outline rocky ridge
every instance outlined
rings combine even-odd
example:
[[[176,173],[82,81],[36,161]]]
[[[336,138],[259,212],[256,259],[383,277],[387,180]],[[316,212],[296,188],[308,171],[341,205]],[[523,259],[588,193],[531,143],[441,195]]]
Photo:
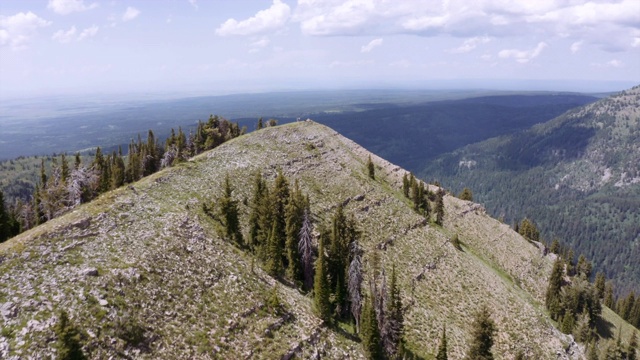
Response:
[[[101,196],[92,202],[0,245],[0,359],[45,358],[56,352],[54,327],[60,310],[65,309],[82,334],[83,349],[90,358],[139,358],[143,359],[220,358],[365,358],[360,344],[345,332],[325,327],[313,313],[311,297],[268,276],[250,256],[222,239],[202,210],[202,203],[218,197],[226,173],[233,179],[234,197],[241,202],[250,197],[252,176],[257,170],[272,181],[279,169],[292,181],[297,179],[311,200],[311,210],[318,222],[328,219],[338,204],[344,204],[346,213],[354,215],[362,229],[366,269],[374,252],[378,252],[383,267],[396,266],[405,311],[407,348],[415,355],[428,358],[435,353],[443,324],[447,325],[450,359],[461,359],[465,352],[472,315],[482,302],[491,307],[498,329],[494,350],[497,359],[511,359],[520,349],[533,359],[583,359],[581,347],[555,329],[544,309],[544,295],[553,257],[485,213],[482,206],[446,195],[444,227],[435,226],[413,211],[401,191],[401,180],[406,171],[376,156],[327,127],[308,121],[266,129],[238,138],[192,160]],[[285,306],[282,311],[272,312],[266,304],[275,291]],[[377,180],[368,179],[364,165],[369,154],[376,166]],[[448,241],[457,233],[464,249],[458,251]],[[241,224],[246,224],[249,207],[240,205]]]

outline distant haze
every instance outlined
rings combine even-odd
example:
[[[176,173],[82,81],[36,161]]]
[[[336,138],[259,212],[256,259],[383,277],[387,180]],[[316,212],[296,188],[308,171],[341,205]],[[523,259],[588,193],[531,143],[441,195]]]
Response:
[[[64,0],[3,0],[0,6],[0,99],[46,95],[65,95],[130,93],[147,94],[220,94],[305,89],[384,88],[465,88],[584,91],[589,92],[622,90],[640,82],[640,2],[636,0],[606,1],[501,1],[497,0],[467,1],[302,0],[294,1],[266,0],[239,1],[167,0],[148,1]]]

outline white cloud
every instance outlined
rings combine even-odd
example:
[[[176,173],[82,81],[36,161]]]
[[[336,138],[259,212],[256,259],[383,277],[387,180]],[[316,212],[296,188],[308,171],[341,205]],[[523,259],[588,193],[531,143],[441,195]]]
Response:
[[[448,50],[451,53],[467,53],[471,51],[481,44],[485,44],[491,41],[490,37],[484,36],[480,37],[476,37],[470,38],[465,40],[462,45],[456,48]]]
[[[25,13],[21,12],[11,16],[0,16],[0,46],[8,45],[14,50],[18,50],[25,49],[33,36],[36,34],[38,29],[44,27],[49,26],[51,22],[43,19],[31,12]]]
[[[270,41],[267,37],[262,37],[251,43],[249,53],[256,53],[258,52],[269,45]]]
[[[188,0],[188,1],[192,7],[193,7],[197,10],[199,7],[197,3],[197,0]]]
[[[69,14],[73,12],[79,12],[87,10],[92,9],[98,6],[97,2],[89,5],[85,5],[83,0],[49,0],[47,7],[52,10],[56,13],[63,15]]]
[[[301,30],[308,35],[359,35],[376,34],[380,32],[375,26],[372,20],[377,17],[377,1],[351,0],[344,1],[330,0],[326,1],[320,0],[299,0],[294,20],[300,22]]]
[[[476,1],[460,0],[426,1],[400,0],[299,0],[291,19],[300,24],[301,31],[306,35],[321,36],[344,35],[367,36],[377,36],[391,34],[413,34],[423,36],[449,35],[466,38],[485,33],[487,37],[514,37],[533,34],[539,37],[549,38],[559,36],[568,38],[575,42],[580,41],[597,44],[607,51],[620,51],[624,46],[627,50],[636,42],[629,29],[640,29],[640,0],[601,1],[587,0],[510,0],[480,0]],[[621,46],[605,46],[612,39],[619,39]],[[463,45],[458,52],[469,51]]]
[[[575,54],[576,53],[580,50],[584,42],[585,41],[577,41],[573,43],[572,43],[570,47],[570,51]]]
[[[99,27],[95,25],[92,26],[92,27],[84,29],[80,34],[78,37],[78,41],[80,41],[86,38],[88,38],[92,37],[96,35],[99,29]]]
[[[599,68],[619,68],[624,67],[624,63],[621,61],[617,59],[613,59],[605,63],[591,63],[591,66]]]
[[[372,50],[376,47],[377,47],[383,44],[383,40],[382,38],[378,38],[369,42],[368,44],[361,47],[361,52],[364,53],[370,52]]]
[[[215,30],[216,34],[220,36],[239,35],[254,35],[274,30],[283,27],[286,23],[290,16],[290,8],[287,4],[283,3],[279,0],[274,0],[270,8],[257,12],[254,16],[244,20],[238,21],[232,18],[228,19]]]
[[[547,47],[547,44],[544,42],[540,42],[534,49],[528,50],[508,49],[502,50],[497,54],[501,58],[514,58],[517,62],[522,63],[527,63],[538,56],[539,56],[543,49]]]
[[[334,61],[329,64],[330,69],[331,68],[349,68],[365,66],[373,65],[375,63],[371,60],[359,60],[357,61]]]
[[[57,31],[53,34],[52,39],[57,41],[61,43],[68,43],[74,41],[81,41],[87,38],[95,36],[97,34],[99,27],[95,25],[91,26],[93,27],[87,28],[82,31],[77,36],[77,30],[75,26],[72,26],[68,31],[60,30]]]
[[[616,59],[614,59],[606,63],[608,66],[613,67],[622,67],[623,65],[624,64],[620,61]]]
[[[70,42],[75,39],[76,30],[75,26],[72,26],[68,31],[60,30],[59,30],[53,34],[52,39],[60,42],[61,43],[66,43]]]
[[[426,30],[441,28],[448,24],[451,19],[450,15],[446,14],[441,16],[422,16],[414,18],[411,18],[403,22],[402,25],[406,30],[414,31],[418,32]]]
[[[123,14],[121,20],[124,22],[130,21],[134,19],[139,16],[140,12],[139,10],[133,7],[127,7],[126,11]]]
[[[404,60],[401,60],[389,63],[390,68],[391,67],[398,68],[407,69],[411,67],[411,62],[407,61],[409,60],[402,59]]]

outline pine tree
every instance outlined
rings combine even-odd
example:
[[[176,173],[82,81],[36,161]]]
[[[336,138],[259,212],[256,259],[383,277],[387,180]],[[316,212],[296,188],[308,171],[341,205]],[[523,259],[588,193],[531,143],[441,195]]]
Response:
[[[261,239],[260,235],[262,234],[260,217],[262,213],[261,208],[263,205],[263,198],[265,197],[266,189],[266,185],[260,173],[256,172],[255,176],[253,194],[252,200],[250,208],[251,208],[249,216],[249,247],[254,253],[258,253],[258,247],[264,246],[264,239]]]
[[[54,331],[57,337],[57,341],[56,345],[57,351],[56,358],[59,360],[81,360],[86,358],[82,351],[82,348],[80,342],[80,335],[78,331],[71,322],[66,312],[64,310],[60,312],[58,323],[54,326]]]
[[[324,253],[324,238],[321,236],[318,247],[318,256],[315,265],[314,288],[314,301],[315,309],[319,317],[324,321],[328,323],[331,319],[330,290],[327,265]]]
[[[47,185],[47,180],[48,180],[45,167],[44,158],[41,158],[40,171],[40,184],[42,189],[45,189]]]
[[[224,182],[224,188],[222,197],[218,200],[219,208],[219,217],[222,221],[225,228],[225,235],[228,240],[234,241],[238,246],[243,247],[244,243],[240,228],[237,202],[232,197],[233,188],[231,186],[229,175],[226,174]]]
[[[459,195],[458,197],[462,200],[471,201],[473,201],[473,195],[470,189],[465,187]]]
[[[126,173],[125,164],[123,159],[122,150],[120,146],[117,155],[113,153],[112,171],[111,176],[112,174],[111,185],[111,189],[115,189],[121,186],[125,183],[125,171]]]
[[[613,292],[613,286],[611,282],[606,282],[605,284],[604,299],[604,305],[613,310],[614,310],[615,302]]]
[[[388,293],[388,298],[385,302],[386,305],[384,311],[382,337],[382,341],[385,354],[390,358],[394,358],[402,348],[402,340],[404,325],[404,317],[399,288],[397,282],[397,278],[394,263],[392,270],[390,284]]]
[[[436,196],[436,204],[435,208],[436,218],[436,224],[442,226],[444,217],[444,190],[441,188],[437,191]]]
[[[533,222],[527,218],[524,218],[518,228],[518,233],[527,239],[528,239],[532,241],[539,241],[539,231]]]
[[[628,360],[626,352],[622,345],[621,340],[621,329],[619,329],[618,335],[616,341],[610,340],[607,347],[605,351],[605,360]]]
[[[10,237],[10,229],[9,218],[7,210],[4,201],[4,196],[2,191],[0,189],[0,243],[3,242]]]
[[[273,200],[273,193],[265,183],[262,196],[259,204],[256,210],[257,212],[257,218],[258,224],[256,240],[254,242],[254,248],[259,258],[266,260],[267,258],[267,252],[275,215],[275,203]]]
[[[332,219],[331,228],[328,264],[329,266],[329,275],[334,296],[334,303],[337,315],[343,317],[348,315],[348,281],[347,274],[350,263],[350,244],[357,240],[359,233],[356,228],[356,224],[352,215],[348,220],[345,215],[342,205],[339,205]]]
[[[285,245],[287,260],[287,277],[294,281],[303,280],[303,275],[301,259],[298,250],[299,236],[302,225],[304,214],[306,208],[305,199],[300,189],[297,180],[294,189],[290,194],[289,201],[285,208],[286,232],[286,240]]]
[[[80,167],[81,163],[81,158],[79,153],[77,153],[75,154],[74,169],[76,170]]]
[[[178,134],[176,139],[177,157],[178,160],[181,161],[184,159],[187,152],[187,139],[185,134],[182,130],[180,126],[179,129]]]
[[[365,298],[362,313],[361,337],[363,346],[369,359],[374,360],[379,360],[383,359],[383,355],[379,328],[376,313],[372,299],[374,295],[372,294]]]
[[[596,341],[592,341],[589,346],[587,356],[587,360],[599,360],[599,357],[596,344]]]
[[[633,330],[628,343],[627,352],[626,350],[628,360],[635,360],[638,358],[637,355],[638,341],[637,334],[635,330]]]
[[[69,165],[66,158],[66,155],[63,153],[61,156],[61,178],[62,182],[66,185],[70,176],[70,172]]]
[[[575,317],[572,311],[568,311],[563,316],[560,330],[564,333],[567,334],[572,334],[576,322]]]
[[[274,183],[271,202],[273,200],[273,213],[274,219],[277,223],[275,238],[278,242],[278,246],[281,250],[281,257],[280,262],[284,264],[286,260],[286,254],[284,251],[286,239],[286,217],[285,210],[289,200],[290,196],[289,183],[285,176],[283,175],[280,169]]]
[[[418,213],[423,193],[422,195],[421,188],[419,182],[414,180],[411,184],[411,195],[413,203],[414,210]]]
[[[443,328],[443,330],[441,340],[438,348],[438,352],[436,356],[436,360],[448,360],[447,349],[446,324]]]
[[[279,227],[278,221],[274,219],[272,225],[270,235],[268,240],[266,257],[267,263],[267,270],[268,274],[272,276],[277,277],[281,276],[283,271],[284,266],[282,262],[282,257],[283,249],[281,245],[277,234],[280,232]]]
[[[371,179],[375,180],[375,167],[371,159],[371,157],[369,154],[367,162],[368,177]]]
[[[430,216],[430,208],[428,200],[428,189],[425,188],[425,184],[421,183],[420,187],[420,191],[421,195],[420,197],[419,212],[428,219]]]
[[[403,181],[403,193],[405,197],[409,198],[410,185],[409,180],[406,173],[403,176],[402,183]]]
[[[555,261],[549,281],[545,300],[545,304],[550,313],[551,319],[557,320],[561,310],[560,297],[560,293],[563,282],[563,266],[562,261],[559,259]]]
[[[603,299],[604,298],[605,288],[605,277],[603,273],[599,271],[596,275],[595,281],[594,285],[599,299]]]
[[[142,159],[143,176],[147,176],[156,172],[158,168],[162,154],[160,154],[160,150],[154,134],[152,130],[148,130],[147,142],[144,148]]]
[[[574,253],[573,249],[570,249],[566,257],[565,258],[566,272],[568,276],[574,276],[575,274],[575,270]]]
[[[263,128],[264,126],[263,122],[263,118],[261,116],[258,120],[256,127],[256,130],[259,130]]]
[[[491,317],[490,310],[484,304],[475,315],[473,325],[472,323],[471,335],[472,335],[468,351],[465,357],[465,360],[493,360],[493,355],[491,351],[494,342],[493,338],[496,331],[495,324]]]
[[[634,305],[630,320],[630,323],[634,325],[636,328],[640,328],[640,295],[636,297],[635,305]]]
[[[621,317],[626,320],[629,321],[631,320],[632,311],[635,304],[635,293],[636,292],[632,291],[623,299],[622,304],[622,306],[618,308],[618,312]]]
[[[583,276],[588,280],[591,276],[592,266],[591,262],[587,260],[585,256],[581,254],[579,257],[576,269],[577,270],[577,274]]]

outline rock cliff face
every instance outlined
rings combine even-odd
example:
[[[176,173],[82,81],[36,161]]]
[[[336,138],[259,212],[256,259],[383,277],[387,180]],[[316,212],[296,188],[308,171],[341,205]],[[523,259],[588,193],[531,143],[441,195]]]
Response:
[[[362,347],[347,331],[324,327],[312,310],[312,297],[269,277],[251,256],[220,238],[212,220],[203,213],[202,204],[220,196],[225,175],[229,175],[235,188],[233,195],[240,205],[240,221],[246,234],[249,209],[242,201],[251,198],[253,173],[261,172],[270,182],[280,169],[292,182],[298,180],[302,191],[309,195],[316,225],[328,220],[339,203],[357,219],[361,230],[366,270],[377,251],[382,266],[388,269],[395,263],[405,314],[405,338],[408,349],[415,355],[428,358],[436,352],[443,324],[447,326],[450,360],[464,356],[472,315],[481,304],[487,304],[497,325],[494,353],[498,359],[512,359],[519,350],[535,359],[582,358],[580,347],[556,330],[544,310],[544,296],[553,258],[512,231],[509,226],[487,216],[482,206],[446,195],[444,227],[437,226],[413,211],[401,188],[404,170],[377,157],[327,127],[308,121],[261,130],[238,138],[187,162],[153,175],[137,183],[106,194],[88,204],[0,245],[0,359],[47,358],[56,352],[54,327],[64,309],[79,332],[85,355],[98,359],[118,358],[173,359],[196,358],[364,358]],[[265,304],[275,291],[285,308],[275,313]],[[376,181],[368,178],[365,165],[369,154],[376,166]],[[461,241],[463,250],[456,250],[449,240],[456,233]]]

